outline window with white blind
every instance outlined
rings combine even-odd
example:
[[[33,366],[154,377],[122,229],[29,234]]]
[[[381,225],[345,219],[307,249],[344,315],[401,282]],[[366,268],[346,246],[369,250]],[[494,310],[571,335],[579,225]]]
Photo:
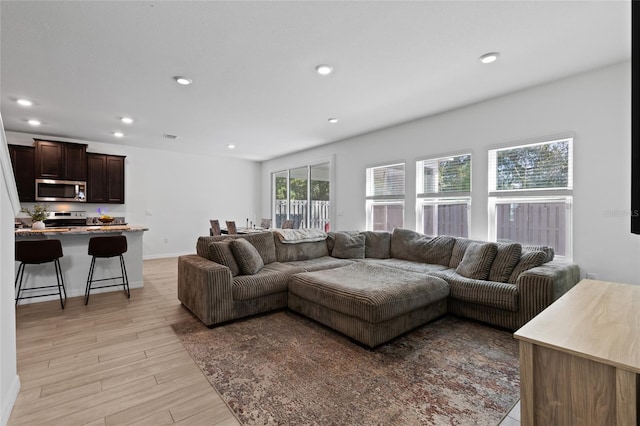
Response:
[[[490,233],[495,241],[516,242],[532,245],[548,245],[554,248],[556,255],[572,258],[572,234],[573,138],[559,139],[493,150],[489,150],[489,187]]]
[[[416,206],[417,230],[427,235],[447,235],[463,237],[468,237],[470,203],[471,205],[471,153],[458,155],[427,159],[417,162],[416,180],[417,196]]]
[[[397,227],[404,227],[405,174],[405,163],[366,168],[366,192],[367,230],[384,230],[391,231]]]

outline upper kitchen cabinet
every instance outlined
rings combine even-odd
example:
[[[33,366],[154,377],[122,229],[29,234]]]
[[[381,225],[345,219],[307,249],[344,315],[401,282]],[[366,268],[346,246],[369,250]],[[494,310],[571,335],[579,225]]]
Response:
[[[30,146],[8,145],[13,170],[18,192],[19,198],[21,202],[30,202],[35,201],[35,176],[34,172],[35,148]]]
[[[124,172],[125,156],[120,156],[103,154],[87,153],[87,178],[87,201],[97,203],[118,203],[123,204],[125,199],[124,188]]]
[[[86,144],[82,144],[34,139],[35,143],[35,178],[53,179],[79,181],[87,181],[87,163]]]

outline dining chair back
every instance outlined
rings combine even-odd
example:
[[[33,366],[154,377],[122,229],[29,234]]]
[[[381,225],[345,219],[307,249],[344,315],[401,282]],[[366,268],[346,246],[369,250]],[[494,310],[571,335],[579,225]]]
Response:
[[[263,218],[261,221],[261,228],[267,229],[271,228],[272,220],[273,219],[269,219]]]
[[[236,226],[235,221],[226,221],[227,230],[228,234],[237,234],[237,230]]]
[[[210,220],[210,235],[213,236],[217,236],[221,235],[221,230],[219,222],[219,220]]]
[[[284,220],[282,223],[282,229],[293,229],[294,227],[294,220]]]

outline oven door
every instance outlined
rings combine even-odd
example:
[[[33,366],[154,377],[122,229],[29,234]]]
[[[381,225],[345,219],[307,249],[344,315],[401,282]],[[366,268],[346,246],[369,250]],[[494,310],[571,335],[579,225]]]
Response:
[[[36,179],[36,201],[63,201],[86,202],[86,182],[82,181],[72,181],[45,179]]]

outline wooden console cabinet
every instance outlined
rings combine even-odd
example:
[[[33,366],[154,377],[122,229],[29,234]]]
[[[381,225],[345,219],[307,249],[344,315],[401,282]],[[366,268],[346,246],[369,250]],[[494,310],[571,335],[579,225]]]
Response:
[[[640,401],[640,286],[591,280],[583,280],[577,285],[515,333],[515,338],[520,340],[521,398],[521,425],[638,425]]]

